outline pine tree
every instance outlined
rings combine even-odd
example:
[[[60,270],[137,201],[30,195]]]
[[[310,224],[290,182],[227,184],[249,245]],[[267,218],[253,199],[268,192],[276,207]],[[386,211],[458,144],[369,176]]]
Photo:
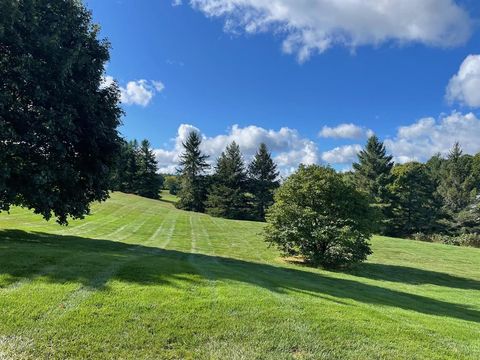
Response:
[[[394,180],[390,186],[390,190],[394,197],[393,206],[393,213],[395,217],[395,221],[392,225],[394,235],[399,236],[407,236],[418,232],[427,233],[435,232],[439,227],[437,222],[440,216],[441,202],[435,192],[436,186],[435,182],[430,175],[427,166],[414,161],[409,163],[395,166],[392,172]]]
[[[139,148],[137,140],[131,140],[127,145],[124,151],[125,161],[126,165],[125,168],[125,172],[122,177],[120,191],[135,194],[138,186],[137,181],[138,166],[138,162]]]
[[[386,154],[386,150],[384,144],[375,136],[371,136],[368,140],[365,149],[358,154],[358,163],[353,163],[354,173],[354,179],[356,184],[359,189],[369,194],[373,203],[380,208],[383,215],[382,224],[380,230],[384,233],[388,233],[388,229],[392,221],[391,204],[390,194],[387,188],[392,181],[391,171],[394,164],[392,160],[392,156]]]
[[[471,170],[472,158],[469,156],[464,155],[459,143],[457,141],[450,151],[445,164],[444,176],[439,186],[439,192],[443,199],[445,210],[452,215],[461,211],[472,201],[472,196],[471,191],[474,186],[470,177]]]
[[[140,147],[138,150],[138,167],[136,175],[136,186],[135,193],[141,196],[154,199],[160,199],[160,191],[163,185],[163,178],[157,172],[157,163],[153,151],[151,150],[149,141],[145,139],[141,143]]]
[[[258,220],[265,220],[265,210],[273,204],[273,192],[279,186],[277,166],[274,162],[267,148],[266,144],[262,143],[249,166],[248,170],[250,179],[250,185],[251,191],[254,197],[253,204],[255,214]]]
[[[443,222],[448,233],[456,235],[472,231],[476,227],[470,213],[470,208],[475,201],[478,191],[478,183],[476,171],[476,158],[469,155],[464,154],[458,142],[453,146],[448,155],[444,165],[444,174],[438,187],[438,191],[442,198],[445,218]]]
[[[233,219],[245,219],[249,217],[249,205],[247,197],[247,174],[241,152],[239,146],[233,141],[220,156],[217,161],[213,182],[207,201],[207,211],[210,215],[215,216]]]
[[[204,211],[204,203],[206,195],[206,182],[204,176],[205,171],[209,168],[209,164],[207,163],[208,155],[203,154],[200,149],[201,141],[200,135],[196,132],[192,130],[189,134],[185,142],[183,143],[184,151],[180,157],[180,166],[179,170],[181,181],[181,189],[179,193],[180,200],[177,204],[177,207],[185,210],[200,212]]]

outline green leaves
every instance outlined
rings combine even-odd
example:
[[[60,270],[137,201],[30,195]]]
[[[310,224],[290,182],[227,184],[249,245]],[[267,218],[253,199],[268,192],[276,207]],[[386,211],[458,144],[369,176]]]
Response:
[[[309,166],[301,166],[297,172],[288,178],[275,194],[275,203],[267,213],[267,226],[265,232],[265,240],[269,243],[276,246],[286,255],[302,255],[308,262],[326,267],[338,267],[362,261],[371,253],[368,241],[373,232],[375,221],[375,212],[369,205],[367,196],[359,192],[332,169],[314,165]]]
[[[48,220],[53,214],[60,223],[66,223],[68,217],[80,218],[89,213],[89,204],[93,201],[107,199],[110,185],[110,174],[115,164],[120,142],[117,130],[122,112],[118,103],[119,93],[115,83],[108,87],[100,87],[105,65],[109,58],[108,43],[97,39],[97,33],[91,22],[91,15],[78,1],[50,0],[7,0],[2,2],[1,9],[5,14],[0,17],[0,50],[2,54],[0,62],[0,164],[3,170],[0,176],[0,208],[8,209],[11,204],[21,205],[32,209]]]

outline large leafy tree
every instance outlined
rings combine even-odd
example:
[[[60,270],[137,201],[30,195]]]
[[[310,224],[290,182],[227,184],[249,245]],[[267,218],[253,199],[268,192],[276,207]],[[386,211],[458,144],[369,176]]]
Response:
[[[441,202],[436,192],[436,185],[434,180],[430,174],[426,165],[416,162],[409,163],[395,166],[392,172],[394,181],[390,186],[390,190],[393,195],[394,201],[393,210],[395,221],[392,225],[393,234],[400,236],[407,236],[418,232],[431,233],[439,229],[438,221],[440,216]]]
[[[248,171],[250,179],[250,185],[251,191],[254,197],[253,202],[254,211],[258,219],[264,220],[266,209],[273,204],[273,192],[279,185],[278,177],[279,173],[276,166],[266,145],[267,144],[261,143],[259,148],[249,166]]]
[[[201,138],[197,131],[191,131],[183,144],[184,150],[180,157],[180,166],[179,171],[181,182],[179,196],[177,207],[185,210],[201,212],[204,211],[204,204],[206,196],[206,183],[204,175],[209,166],[207,162],[208,155],[203,154],[200,148],[201,142]]]
[[[153,199],[160,199],[160,191],[163,185],[163,177],[157,173],[157,162],[154,154],[150,147],[149,141],[145,139],[141,143],[138,153],[138,170],[136,175],[137,179],[137,188],[135,193],[141,196]]]
[[[388,187],[392,180],[391,171],[394,164],[392,160],[392,156],[387,155],[384,144],[375,136],[370,136],[365,147],[358,155],[358,162],[353,164],[354,174],[354,180],[358,188],[369,194],[373,203],[380,208],[383,215],[382,224],[379,229],[383,232],[387,232],[392,221],[391,206],[391,201]]]
[[[245,219],[251,217],[247,192],[248,180],[244,162],[239,146],[233,141],[220,156],[217,161],[213,178],[213,183],[207,201],[207,211],[210,215],[233,219]]]
[[[302,165],[298,171],[287,179],[281,187],[275,192],[275,203],[267,212],[267,226],[265,230],[265,238],[267,242],[276,246],[286,255],[299,255],[312,264],[327,267],[337,267],[347,265],[365,260],[371,252],[368,241],[374,229],[376,210],[369,205],[368,195],[359,191],[340,174],[336,173],[333,169],[316,165],[306,166]]]
[[[5,0],[0,3],[0,210],[8,210],[11,205],[21,205],[32,209],[47,219],[54,215],[60,223],[66,223],[68,217],[80,218],[89,212],[89,204],[96,200],[105,200],[108,196],[111,174],[119,148],[119,136],[117,130],[121,117],[118,88],[114,83],[108,86],[102,84],[105,64],[109,59],[109,43],[98,39],[99,28],[91,23],[91,15],[78,0]]]

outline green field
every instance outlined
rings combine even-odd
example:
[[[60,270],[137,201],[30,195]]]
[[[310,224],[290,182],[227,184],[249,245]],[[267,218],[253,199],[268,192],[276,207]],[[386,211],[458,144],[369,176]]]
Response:
[[[106,203],[94,205],[92,215],[82,221],[74,221],[66,228],[44,220],[26,210],[13,209],[10,215],[0,214],[0,359],[57,359],[80,358],[141,359],[465,359],[480,359],[480,249],[465,248],[378,237],[372,240],[373,253],[368,262],[348,272],[330,272],[284,262],[274,249],[267,248],[261,237],[262,223],[231,221],[175,210],[172,197],[157,201],[116,193]]]

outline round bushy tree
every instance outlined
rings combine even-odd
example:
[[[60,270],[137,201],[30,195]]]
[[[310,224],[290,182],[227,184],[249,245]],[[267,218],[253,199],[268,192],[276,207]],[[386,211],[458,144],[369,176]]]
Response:
[[[288,178],[275,194],[275,203],[269,210],[267,216],[267,225],[265,231],[265,239],[269,244],[277,246],[284,255],[294,256],[300,255],[309,263],[326,267],[340,267],[366,260],[371,251],[368,241],[373,232],[376,216],[375,210],[370,205],[366,195],[344,180],[342,176],[330,168],[316,165],[306,166],[302,165],[297,172]]]

